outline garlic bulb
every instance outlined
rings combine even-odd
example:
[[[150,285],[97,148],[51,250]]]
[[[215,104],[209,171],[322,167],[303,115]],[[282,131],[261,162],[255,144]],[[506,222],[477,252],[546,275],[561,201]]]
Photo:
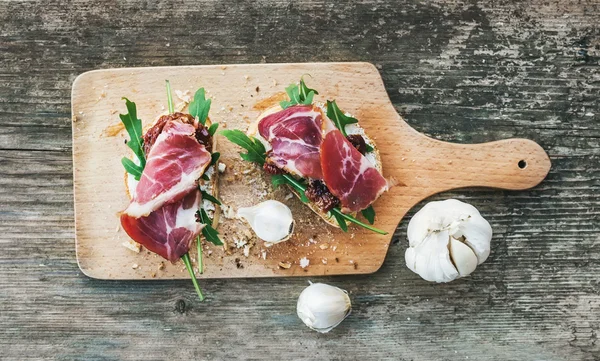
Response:
[[[405,257],[406,263],[409,269],[418,274],[425,280],[435,282],[449,282],[455,279],[471,274],[479,264],[483,263],[489,255],[492,232],[490,224],[482,217],[477,209],[471,205],[454,199],[442,201],[430,202],[415,214],[409,223],[407,233],[410,247],[406,250]]]
[[[269,200],[250,207],[243,207],[238,209],[237,216],[246,220],[250,225],[257,236],[259,238],[266,242],[273,243],[278,243],[286,240],[290,238],[293,232],[295,222],[294,221],[290,209],[283,203],[273,200]]]
[[[343,321],[351,313],[351,301],[346,291],[336,287],[321,283],[314,283],[303,290],[299,297],[297,305],[297,316],[310,328],[321,333],[327,333]]]

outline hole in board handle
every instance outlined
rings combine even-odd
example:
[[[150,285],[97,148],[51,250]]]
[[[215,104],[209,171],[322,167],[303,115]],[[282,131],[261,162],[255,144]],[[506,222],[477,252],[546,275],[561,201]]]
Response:
[[[524,160],[520,160],[518,163],[518,167],[521,169],[525,169],[527,166],[527,162]]]

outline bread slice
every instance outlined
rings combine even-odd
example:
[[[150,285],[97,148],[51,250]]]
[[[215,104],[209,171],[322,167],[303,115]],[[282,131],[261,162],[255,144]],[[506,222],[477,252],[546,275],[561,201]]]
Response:
[[[204,173],[208,176],[209,180],[199,179],[198,183],[201,189],[214,197],[218,199],[218,184],[219,172],[217,168],[218,162],[217,164],[208,166]],[[204,199],[202,201],[202,206],[212,220],[213,228],[217,229],[219,224],[220,212],[220,206]],[[130,174],[126,172],[124,176],[127,195],[131,199],[133,198],[138,181]],[[162,116],[167,114],[161,114],[153,123],[144,127],[144,132],[151,128],[158,120]],[[216,137],[213,137],[212,151],[215,152],[217,149],[217,144]],[[140,163],[133,153],[130,157],[134,163],[138,164]],[[207,118],[206,123],[206,127],[208,127],[212,124],[210,118]]]
[[[357,123],[353,124],[349,124],[345,128],[347,135],[357,134],[361,135],[364,139],[366,143],[372,147],[373,151],[366,154],[365,156],[381,174],[383,171],[381,157],[378,149],[373,139],[368,136],[363,128]],[[268,108],[262,113],[257,118],[249,127],[246,134],[255,138],[262,142],[267,150],[271,149],[270,145],[258,132],[258,123],[264,118],[269,115],[277,112],[283,110],[279,104],[277,104]],[[324,212],[311,202],[310,202],[305,204],[326,222],[331,225],[340,228],[334,216],[328,212]],[[320,109],[323,117],[327,119],[325,105],[321,103],[314,103],[315,106]],[[294,188],[287,186],[300,200],[301,196]],[[354,212],[351,216],[357,216]],[[351,116],[351,115],[346,113],[346,115]]]

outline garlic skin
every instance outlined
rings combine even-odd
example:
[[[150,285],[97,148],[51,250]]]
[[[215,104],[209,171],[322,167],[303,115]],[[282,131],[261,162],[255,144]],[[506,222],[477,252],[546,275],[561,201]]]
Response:
[[[283,203],[273,200],[268,200],[251,207],[243,207],[238,209],[237,216],[247,221],[250,225],[258,238],[273,244],[285,241],[289,239],[293,233],[295,223],[290,209]]]
[[[449,282],[458,278],[467,276],[473,272],[479,264],[483,263],[489,255],[492,235],[492,229],[489,223],[482,217],[477,209],[471,205],[454,199],[430,202],[415,214],[409,223],[407,233],[410,247],[406,250],[405,257],[407,267],[427,281],[436,282]]]
[[[346,291],[336,287],[321,283],[314,283],[303,290],[299,297],[297,305],[297,314],[304,324],[310,328],[321,333],[326,333],[330,331],[342,322],[351,312],[351,301]]]

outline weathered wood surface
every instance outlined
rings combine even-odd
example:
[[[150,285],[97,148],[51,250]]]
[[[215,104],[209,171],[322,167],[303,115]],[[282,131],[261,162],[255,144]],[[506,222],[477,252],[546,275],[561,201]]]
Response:
[[[127,360],[140,359],[278,359],[365,360],[600,360],[600,216],[600,137],[598,96],[600,87],[600,4],[596,1],[535,1],[526,3],[470,1],[384,2],[368,0],[352,5],[312,1],[247,3],[229,0],[221,2],[51,2],[17,1],[0,3],[0,356],[1,360],[43,359]],[[383,268],[375,275],[328,278],[324,280],[351,291],[355,312],[333,332],[324,336],[306,329],[295,316],[295,301],[307,279],[210,280],[203,283],[210,298],[200,305],[188,281],[113,282],[88,279],[79,272],[75,259],[72,198],[70,86],[77,74],[91,69],[130,66],[273,62],[370,61],[378,65],[393,103],[413,127],[437,138],[460,142],[481,142],[510,137],[527,137],[540,143],[549,153],[554,165],[546,181],[533,190],[517,192],[475,189],[443,194],[437,198],[457,197],[478,206],[495,230],[491,258],[469,278],[444,285],[426,284],[404,266],[406,219],[400,224]]]

